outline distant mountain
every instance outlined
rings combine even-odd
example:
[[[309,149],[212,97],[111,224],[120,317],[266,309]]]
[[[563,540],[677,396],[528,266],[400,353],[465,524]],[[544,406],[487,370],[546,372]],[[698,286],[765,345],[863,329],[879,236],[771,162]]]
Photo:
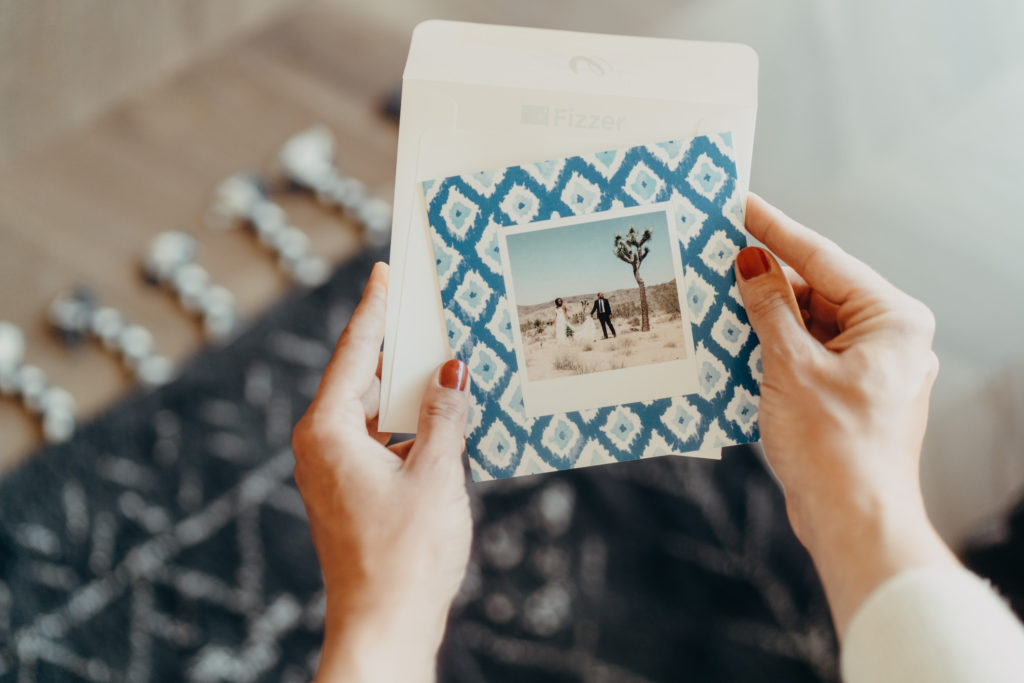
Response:
[[[646,286],[649,305],[653,313],[665,310],[679,311],[675,279],[667,282]],[[605,298],[612,302],[613,316],[618,317],[638,315],[640,298],[638,286],[603,293]],[[537,319],[545,323],[553,323],[555,307],[553,298],[549,303],[517,306],[520,325],[527,326]],[[570,316],[583,312],[589,314],[597,295],[593,294],[562,297]],[[589,302],[584,310],[580,303],[585,300]]]

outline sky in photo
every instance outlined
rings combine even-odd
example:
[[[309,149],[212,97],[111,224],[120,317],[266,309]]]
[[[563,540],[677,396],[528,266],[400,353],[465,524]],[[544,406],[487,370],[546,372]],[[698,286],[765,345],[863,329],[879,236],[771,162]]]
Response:
[[[666,215],[661,211],[582,223],[506,236],[516,305],[533,305],[572,296],[637,287],[632,268],[614,255],[614,236],[618,233],[625,235],[631,225],[641,232],[649,226],[653,231],[652,238],[644,245],[651,248],[639,271],[647,286],[669,281],[675,278]]]

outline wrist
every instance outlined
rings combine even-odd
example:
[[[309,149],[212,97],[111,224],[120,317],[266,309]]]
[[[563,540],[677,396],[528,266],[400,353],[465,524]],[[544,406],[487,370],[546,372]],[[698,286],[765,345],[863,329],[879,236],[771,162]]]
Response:
[[[440,629],[424,628],[419,622],[421,615],[412,613],[404,616],[380,610],[357,613],[332,607],[328,602],[320,664],[317,672],[316,681],[323,683],[335,681],[351,681],[355,683],[385,681],[431,682],[435,680],[436,668],[436,653],[443,635],[443,623]]]
[[[828,597],[837,631],[841,639],[850,619],[866,598],[886,580],[915,567],[938,564],[957,564],[956,559],[938,535],[928,518],[917,487],[895,488],[865,486],[854,488],[850,495],[837,494],[835,498],[799,509],[795,505],[791,510],[798,536],[812,557]]]

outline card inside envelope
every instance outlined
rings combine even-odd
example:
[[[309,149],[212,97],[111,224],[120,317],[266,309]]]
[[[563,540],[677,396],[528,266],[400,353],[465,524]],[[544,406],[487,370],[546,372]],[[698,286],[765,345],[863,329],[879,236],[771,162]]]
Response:
[[[745,242],[743,205],[730,132],[466,174],[422,183],[451,353],[468,364],[473,386],[467,445],[475,480],[500,478],[707,449],[756,440],[761,353],[737,292],[732,263]],[[610,308],[596,302],[599,290],[607,291]]]
[[[437,366],[450,358],[425,213],[420,182],[481,169],[497,169],[529,162],[733,130],[740,190],[745,193],[749,181],[757,106],[757,54],[743,45],[594,34],[431,20],[419,25],[413,33],[404,74],[397,158],[386,331],[381,372],[380,427],[389,432],[414,432],[417,427],[421,397]],[[595,72],[581,55],[599,57],[600,72]]]

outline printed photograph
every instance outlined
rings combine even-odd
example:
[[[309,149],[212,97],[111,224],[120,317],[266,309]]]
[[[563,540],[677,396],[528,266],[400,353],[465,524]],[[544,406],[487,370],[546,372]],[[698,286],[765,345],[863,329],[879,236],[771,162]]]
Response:
[[[509,234],[506,238],[509,276],[515,299],[526,379],[531,382],[599,373],[684,360],[690,355],[681,311],[675,255],[665,210],[650,211],[646,212]]]

